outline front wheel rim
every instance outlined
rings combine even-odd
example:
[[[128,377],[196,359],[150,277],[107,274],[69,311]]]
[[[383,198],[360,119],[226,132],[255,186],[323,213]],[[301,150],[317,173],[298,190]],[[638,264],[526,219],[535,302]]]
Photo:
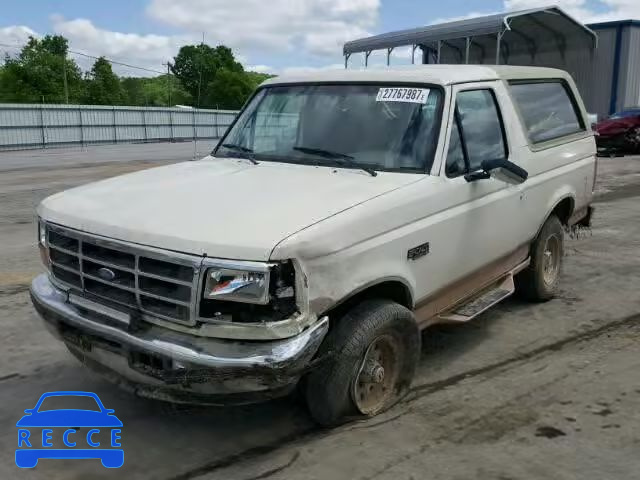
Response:
[[[400,370],[400,346],[398,340],[393,336],[387,334],[377,337],[368,347],[361,364],[353,385],[352,398],[357,409],[364,415],[373,415],[381,411],[388,405],[394,397]]]
[[[543,277],[545,284],[549,287],[553,286],[557,280],[560,268],[561,254],[561,240],[557,234],[553,234],[547,238],[543,252],[543,263],[542,267],[543,273]]]

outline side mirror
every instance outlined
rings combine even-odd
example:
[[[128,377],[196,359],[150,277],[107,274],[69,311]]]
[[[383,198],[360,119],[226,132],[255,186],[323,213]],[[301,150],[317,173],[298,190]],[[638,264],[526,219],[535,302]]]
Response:
[[[482,170],[480,171],[471,173],[465,176],[465,179],[469,182],[482,179],[487,179],[492,176],[498,179],[511,184],[520,184],[527,180],[528,176],[528,172],[514,163],[504,159],[497,159],[493,160],[486,160],[481,163]]]

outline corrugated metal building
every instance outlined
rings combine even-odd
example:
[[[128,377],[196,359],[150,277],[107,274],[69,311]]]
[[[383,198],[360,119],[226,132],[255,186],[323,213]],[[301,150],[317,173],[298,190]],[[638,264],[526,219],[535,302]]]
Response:
[[[604,114],[609,114],[627,107],[640,106],[640,20],[625,20],[588,25],[597,33],[599,42],[596,52],[596,57],[590,66],[591,82],[588,89],[589,101],[589,106],[594,105],[594,111]]]
[[[583,25],[558,7],[547,7],[506,13],[387,33],[348,42],[344,45],[345,67],[354,54],[362,53],[365,68],[372,50],[387,50],[387,64],[391,64],[392,52],[397,47],[412,46],[412,62],[416,61],[416,51],[421,50],[421,63],[534,65],[559,68],[570,72],[580,89],[588,110],[602,118],[625,107],[640,105],[640,21],[632,20]]]

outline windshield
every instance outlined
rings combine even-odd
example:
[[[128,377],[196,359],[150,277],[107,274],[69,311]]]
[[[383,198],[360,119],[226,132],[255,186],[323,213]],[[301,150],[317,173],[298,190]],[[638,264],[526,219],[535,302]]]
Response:
[[[259,161],[275,161],[324,165],[338,165],[350,168],[368,168],[377,170],[424,172],[430,168],[440,125],[442,94],[440,89],[434,87],[355,84],[337,84],[333,85],[309,85],[277,86],[264,88],[252,99],[214,153],[219,157],[244,157]]]

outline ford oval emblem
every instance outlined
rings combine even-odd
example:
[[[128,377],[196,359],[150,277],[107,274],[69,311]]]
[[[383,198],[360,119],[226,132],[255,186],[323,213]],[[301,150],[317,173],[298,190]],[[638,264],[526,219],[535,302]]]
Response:
[[[114,271],[108,268],[104,267],[97,269],[97,273],[100,278],[106,281],[113,281],[116,277],[116,275]]]

